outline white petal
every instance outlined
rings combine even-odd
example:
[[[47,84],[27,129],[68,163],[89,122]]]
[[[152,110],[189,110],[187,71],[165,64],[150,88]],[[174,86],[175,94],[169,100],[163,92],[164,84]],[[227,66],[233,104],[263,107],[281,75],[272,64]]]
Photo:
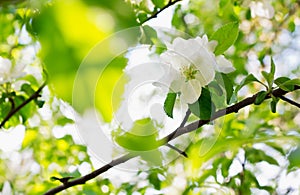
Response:
[[[235,69],[230,61],[226,59],[223,55],[218,56],[216,58],[218,67],[217,65],[217,71],[225,73],[233,72]]]
[[[185,103],[191,104],[197,101],[201,94],[201,84],[196,80],[194,79],[184,83],[181,90],[181,97],[180,95],[181,100]]]
[[[5,181],[4,186],[3,184],[2,194],[5,195],[12,195],[13,194],[12,191],[10,184],[8,181]]]
[[[176,77],[171,84],[170,89],[171,91],[176,92],[180,92],[182,88],[182,86],[183,86],[185,82],[185,78],[178,72],[178,74],[176,74]]]
[[[0,72],[1,76],[2,74],[6,75],[10,73],[10,70],[12,65],[10,60],[8,59],[7,59],[0,57]]]

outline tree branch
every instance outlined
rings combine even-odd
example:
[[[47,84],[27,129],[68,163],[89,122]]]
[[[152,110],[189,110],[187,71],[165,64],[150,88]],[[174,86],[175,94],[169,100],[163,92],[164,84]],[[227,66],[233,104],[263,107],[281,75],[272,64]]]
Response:
[[[137,156],[138,155],[126,154],[116,159],[96,170],[84,176],[67,182],[62,185],[59,186],[50,190],[43,195],[52,195],[62,191],[73,186],[77,185],[81,185],[86,183],[87,181],[92,179],[105,172],[111,168],[115,166],[123,163]]]
[[[280,96],[279,98],[286,102],[287,102],[299,108],[300,108],[300,104],[284,96]]]
[[[173,140],[179,136],[190,132],[196,130],[200,127],[216,119],[231,113],[237,113],[241,109],[249,105],[253,104],[256,98],[258,93],[241,101],[233,105],[218,111],[212,116],[210,120],[199,120],[188,125],[184,127],[178,127],[175,131],[158,141],[158,142],[163,141],[164,145],[167,145],[169,141]],[[52,189],[45,193],[44,195],[52,195],[62,191],[73,186],[83,184],[87,181],[94,178],[108,170],[113,167],[123,163],[137,156],[138,155],[126,154],[114,160],[100,168],[94,171],[89,174],[79,178],[66,183],[62,185]],[[289,92],[281,89],[276,89],[271,93],[276,97],[281,97]],[[300,86],[295,86],[294,91],[300,89]],[[269,94],[265,99],[272,98]]]
[[[163,141],[168,142],[182,135],[190,132],[195,130],[204,125],[216,119],[231,113],[236,113],[241,109],[249,105],[253,104],[256,98],[258,93],[257,93],[251,97],[249,97],[233,105],[218,111],[212,116],[210,120],[199,120],[192,123],[184,127],[176,129],[175,131],[168,135],[160,141]],[[288,93],[288,91],[285,91],[279,88],[280,89],[277,89],[272,92],[273,96],[278,97],[280,97]],[[294,91],[300,89],[300,86],[295,85]],[[272,97],[269,95],[264,99],[268,99]]]
[[[40,97],[40,93],[42,90],[46,85],[47,81],[45,81],[39,88],[35,93],[34,93],[27,99],[18,106],[12,109],[3,120],[0,125],[0,128],[2,128],[9,119],[16,113],[25,106],[33,100],[38,99],[36,98]]]
[[[140,23],[141,24],[143,24],[148,21],[152,19],[157,17],[158,15],[159,14],[166,9],[171,6],[175,4],[180,1],[183,1],[181,0],[173,0],[175,1],[169,0],[168,4],[166,5],[162,8],[157,11],[152,15],[148,18]]]
[[[185,151],[183,151],[176,147],[168,143],[165,144],[165,145],[170,148],[174,150],[185,157],[188,158],[188,157]]]

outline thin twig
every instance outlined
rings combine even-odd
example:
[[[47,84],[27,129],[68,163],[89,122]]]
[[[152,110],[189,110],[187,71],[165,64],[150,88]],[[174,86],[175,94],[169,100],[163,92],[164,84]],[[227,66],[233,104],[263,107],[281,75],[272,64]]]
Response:
[[[281,96],[278,98],[282,99],[282,100],[287,102],[299,108],[300,108],[300,104],[284,96]]]
[[[3,120],[0,125],[0,128],[2,128],[9,119],[16,113],[25,106],[33,100],[38,99],[36,98],[40,97],[40,93],[42,90],[46,85],[46,80],[39,88],[35,93],[34,93],[27,99],[18,106],[12,109]]]
[[[185,157],[188,158],[188,157],[185,151],[183,151],[172,145],[168,143],[165,144],[165,145],[170,148],[174,150]]]
[[[170,0],[167,5],[157,11],[152,15],[148,18],[141,22],[141,24],[143,24],[148,21],[152,19],[157,17],[158,15],[159,14],[164,10],[180,1],[183,1],[181,0],[173,0],[175,1]]]
[[[160,140],[158,141],[164,141],[165,144],[181,135],[185,134],[189,132],[197,130],[200,127],[216,119],[231,113],[237,112],[241,109],[249,105],[253,104],[256,98],[258,93],[257,93],[251,97],[249,97],[233,105],[218,111],[214,114],[210,120],[199,120],[184,127],[177,128],[174,132],[168,135]],[[62,191],[73,186],[83,184],[87,181],[94,178],[110,169],[111,168],[118,165],[123,163],[137,156],[138,155],[127,154],[125,155],[120,157],[114,160],[100,168],[94,171],[89,174],[79,178],[66,183],[50,190],[43,195],[52,195]],[[278,97],[282,96],[288,93],[288,91],[285,91],[281,89],[276,89],[276,90],[272,92],[273,96]],[[294,90],[296,90],[300,89],[300,86],[295,85]],[[267,99],[271,98],[269,94],[265,99]]]
[[[191,113],[190,109],[189,108],[186,112],[186,114],[184,118],[179,127],[180,128],[184,127],[184,126],[186,123]]]

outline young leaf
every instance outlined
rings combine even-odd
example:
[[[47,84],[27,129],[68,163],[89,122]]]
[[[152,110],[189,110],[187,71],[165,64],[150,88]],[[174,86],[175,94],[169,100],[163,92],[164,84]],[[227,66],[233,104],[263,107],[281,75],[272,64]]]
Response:
[[[211,40],[216,40],[218,43],[217,47],[215,49],[214,53],[217,55],[219,55],[223,53],[232,45],[233,45],[236,40],[238,36],[239,30],[239,26],[238,22],[232,22],[227,24],[226,24],[218,29],[213,35],[212,34]]]
[[[208,88],[209,86],[209,89],[213,90],[213,92],[219,96],[222,96],[223,95],[223,91],[221,87],[220,86],[217,81],[211,81],[213,82],[209,83]]]
[[[116,135],[115,137],[115,141],[121,146],[126,149],[133,151],[146,151],[153,150],[160,146],[160,143],[156,140],[157,136],[157,132],[151,120],[152,119],[147,118],[146,119],[142,119],[135,122],[131,130],[120,135]]]
[[[154,169],[155,170],[151,170],[148,176],[148,178],[149,182],[153,185],[156,190],[160,190],[161,188],[161,182],[159,178],[158,177],[159,172]]]
[[[288,159],[290,164],[289,165],[289,169],[295,167],[300,167],[300,148],[299,146],[288,155]]]
[[[287,91],[291,91],[294,90],[294,85],[285,85],[286,82],[292,79],[288,78],[289,77],[280,77],[276,79],[275,78],[274,82],[277,86],[283,90]]]
[[[147,25],[139,27],[141,28],[141,33],[140,42],[143,44],[147,44],[151,45],[153,44],[153,40],[156,39],[157,39],[157,32],[151,27]]]
[[[253,148],[250,148],[246,150],[246,152],[245,156],[246,156],[248,161],[251,163],[257,163],[263,161],[265,161],[269,163],[270,164],[279,165],[277,161],[272,157],[266,154],[264,151]]]
[[[168,93],[166,100],[165,98],[164,106],[164,110],[168,117],[169,116],[171,118],[173,118],[173,110],[177,94],[175,93]]]
[[[270,102],[270,106],[272,113],[276,113],[276,107],[279,100],[280,99],[273,96],[272,97],[272,101]]]
[[[157,149],[149,151],[144,151],[140,153],[139,152],[140,157],[148,163],[148,165],[153,166],[161,166],[162,164],[162,156],[161,152]]]
[[[221,76],[222,74],[222,80],[223,78],[224,85],[226,92],[226,96],[227,104],[229,104],[233,93],[233,84],[231,80],[226,74],[222,73]]]
[[[265,78],[268,84],[269,90],[272,89],[273,84],[274,82],[275,66],[273,59],[271,57],[271,63],[270,72],[268,73],[264,71],[262,71],[262,74],[264,78]]]
[[[26,83],[24,83],[21,87],[21,91],[25,92],[28,96],[30,96],[36,92],[32,89],[31,85],[30,85]]]
[[[279,77],[275,79],[274,82],[277,86],[278,86],[292,79],[288,78],[289,77]]]
[[[189,104],[189,108],[193,114],[203,120],[207,120],[211,118],[212,115],[215,111],[215,106],[211,99],[211,95],[209,90],[204,88],[202,88],[202,90],[200,98],[194,103],[193,104]]]
[[[163,0],[151,0],[152,2],[155,6],[155,7],[162,8],[165,6],[165,1]]]
[[[236,95],[238,91],[243,87],[248,84],[252,82],[260,82],[253,74],[249,74],[247,77],[242,80],[241,84],[236,87],[235,91]]]
[[[280,88],[286,91],[290,91],[294,90],[295,85],[296,85],[300,86],[300,79],[296,78],[298,79],[283,79],[286,77],[281,77],[275,80],[281,79],[280,80],[276,82],[280,84],[277,84],[279,88]],[[287,81],[284,81],[285,80]]]
[[[255,105],[260,105],[265,99],[268,94],[266,91],[260,91],[257,95],[257,96],[254,102]]]

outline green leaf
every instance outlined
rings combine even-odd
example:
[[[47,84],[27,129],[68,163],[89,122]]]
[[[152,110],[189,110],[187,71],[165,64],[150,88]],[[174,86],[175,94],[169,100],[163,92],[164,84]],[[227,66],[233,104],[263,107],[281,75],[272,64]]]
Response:
[[[294,85],[287,85],[286,82],[291,80],[290,78],[286,77],[280,77],[276,79],[275,79],[274,83],[280,88],[283,90],[288,91],[293,91],[294,89]]]
[[[39,108],[42,108],[45,102],[46,101],[36,100],[35,101],[35,102]]]
[[[22,118],[23,122],[26,122],[28,118],[30,118],[32,116],[36,109],[36,107],[34,103],[35,102],[30,102],[23,107],[18,112]],[[14,99],[16,106],[18,106],[23,103],[26,99],[24,96],[16,96]]]
[[[218,95],[218,96],[222,96],[223,95],[223,91],[221,87],[220,86],[217,81],[213,81],[211,82],[210,82],[208,86],[210,88],[208,89],[214,90],[212,91]]]
[[[270,103],[271,112],[274,113],[276,113],[276,107],[279,100],[279,98],[272,96],[272,101]]]
[[[144,151],[138,154],[140,155],[141,159],[145,160],[148,164],[150,166],[162,166],[162,161],[163,161],[161,152],[157,149],[149,151]]]
[[[201,175],[197,180],[198,183],[201,184],[209,177],[215,174],[216,170],[217,169],[206,169],[208,170],[204,170],[204,171]]]
[[[288,25],[288,29],[290,32],[294,32],[296,28],[296,26],[293,20],[289,22]]]
[[[298,167],[299,169],[300,165],[300,146],[299,146],[288,155],[289,165],[289,169],[293,168],[294,167]]]
[[[286,91],[290,91],[294,90],[295,85],[300,86],[300,79],[296,78],[298,79],[290,79],[285,77],[281,77],[277,79],[276,78],[277,82],[276,85],[277,83],[278,87]]]
[[[117,130],[118,135],[115,135],[115,140],[119,145],[128,150],[135,151],[146,151],[153,150],[159,147],[161,144],[156,140],[157,136],[157,131],[153,124],[152,120],[148,118],[144,119],[142,119],[135,122],[131,130],[122,134],[118,133],[122,130]]]
[[[69,123],[74,123],[74,121],[68,118],[64,117],[61,117],[57,119],[57,124],[61,126],[63,126]]]
[[[226,6],[229,1],[230,0],[220,0],[219,5],[220,9],[221,9],[225,6]]]
[[[260,105],[265,99],[268,94],[268,92],[264,91],[260,91],[257,95],[255,100],[254,103],[256,105]]]
[[[165,0],[151,0],[154,5],[159,8],[163,8],[165,5]]]
[[[222,163],[222,167],[221,171],[224,178],[225,176],[225,178],[228,177],[229,173],[229,170],[231,163],[232,165],[233,159],[229,159],[227,158],[225,159],[220,163]]]
[[[254,164],[255,163],[262,162],[260,161],[265,161],[269,163],[269,164],[278,165],[279,165],[277,161],[272,157],[266,154],[264,151],[253,148],[248,148],[245,155],[247,159],[249,162]]]
[[[224,85],[226,92],[226,96],[227,104],[229,104],[232,96],[233,94],[233,85],[232,81],[226,74],[222,73],[221,76],[222,74],[222,80],[223,78]]]
[[[141,32],[140,43],[145,44],[153,45],[153,42],[156,38],[157,40],[157,32],[151,27],[147,25],[143,25],[145,26],[141,26]]]
[[[139,12],[137,15],[139,22],[141,23],[147,20],[148,18],[148,14],[145,12]]]
[[[161,188],[161,182],[159,178],[158,177],[159,171],[158,173],[157,169],[153,169],[155,170],[151,170],[148,176],[148,178],[149,182],[153,185],[156,190],[160,190]]]
[[[279,86],[288,81],[291,80],[290,78],[286,77],[279,77],[275,79],[274,82],[277,86]]]
[[[214,53],[217,55],[219,55],[223,53],[232,45],[233,45],[236,40],[238,36],[239,30],[239,26],[238,22],[232,22],[227,24],[226,24],[218,29],[213,35],[212,34],[211,40],[216,40],[218,43],[217,47],[215,49]]]
[[[247,77],[242,80],[241,84],[236,87],[235,92],[236,93],[243,87],[248,84],[252,82],[260,82],[253,74],[249,74]]]
[[[262,74],[263,76],[266,80],[268,84],[269,90],[271,90],[274,82],[275,66],[273,59],[272,57],[271,60],[270,72],[268,73],[264,71],[262,71]]]
[[[201,96],[199,97],[198,101],[192,104],[189,104],[189,108],[193,114],[203,120],[209,120],[211,117],[215,112],[215,106],[213,102],[212,103],[211,95],[209,90],[205,88],[202,88]]]
[[[21,87],[21,91],[25,92],[28,96],[30,96],[36,92],[32,89],[31,85],[27,84],[29,83],[24,83]]]
[[[173,110],[176,99],[177,94],[175,93],[168,93],[164,103],[164,110],[168,117],[169,116],[171,118],[173,118]]]

